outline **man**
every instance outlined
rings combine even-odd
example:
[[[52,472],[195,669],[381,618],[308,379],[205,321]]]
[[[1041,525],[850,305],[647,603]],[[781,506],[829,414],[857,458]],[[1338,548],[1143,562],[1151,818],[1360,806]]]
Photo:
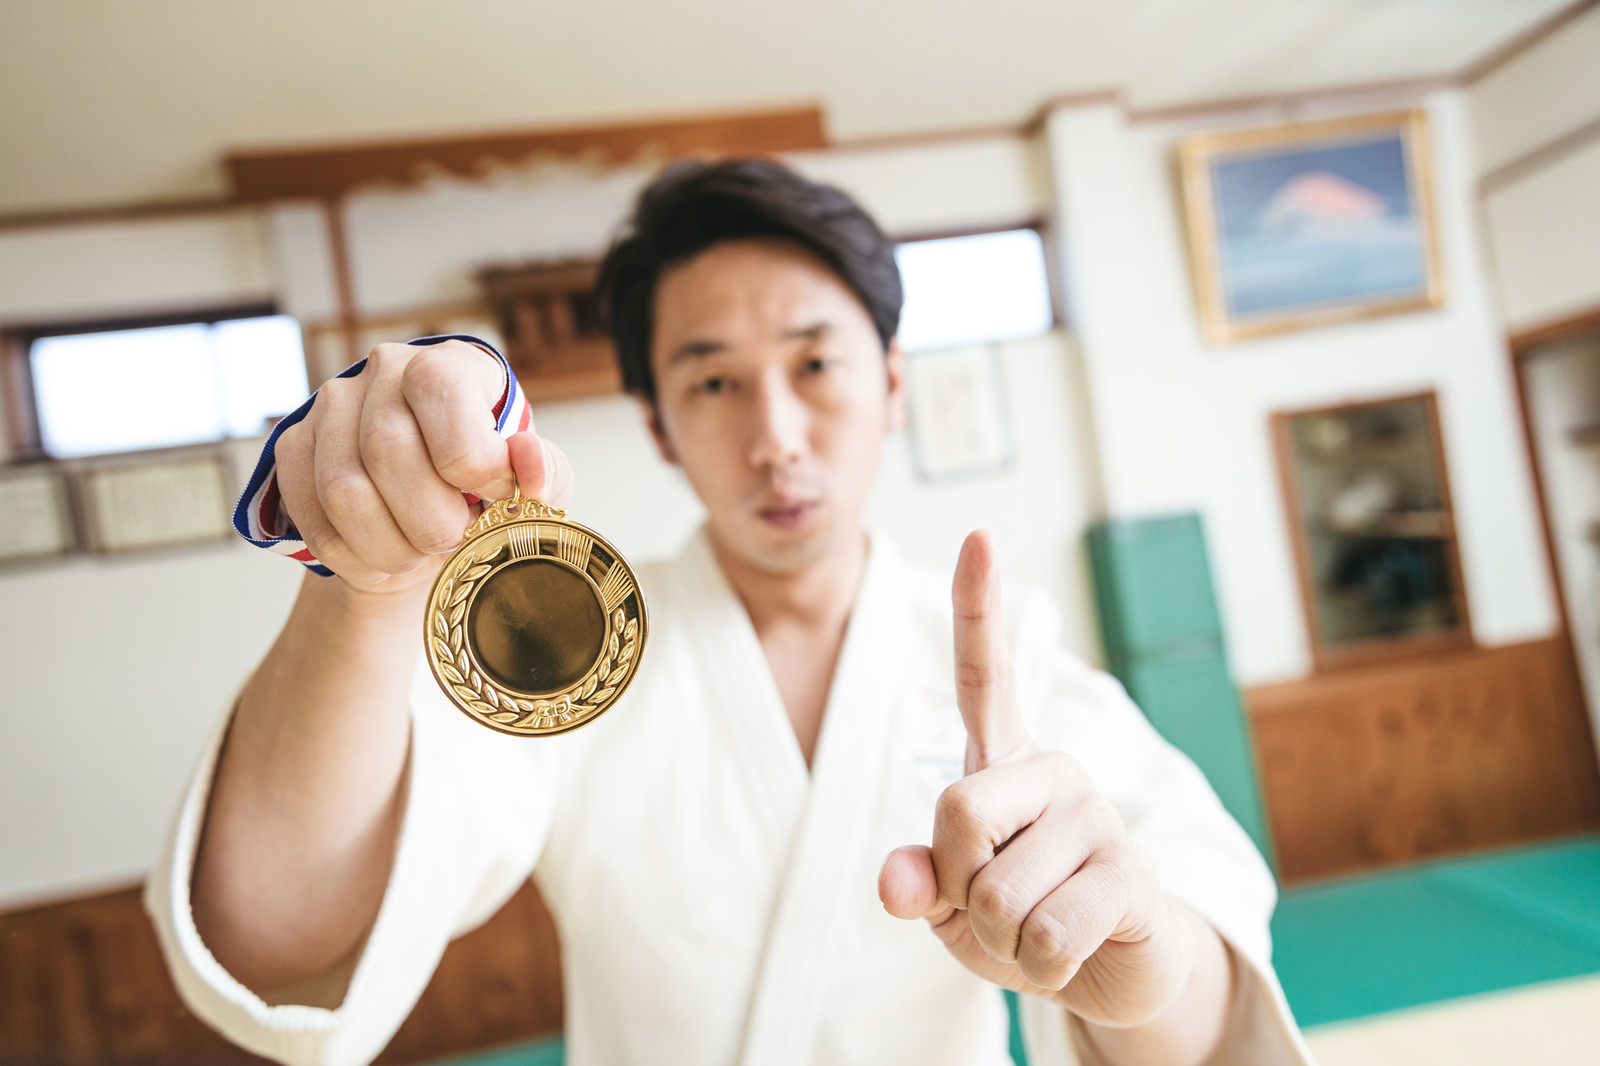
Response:
[[[886,434],[904,418],[904,356],[894,340],[901,296],[891,243],[849,198],[767,161],[674,167],[641,194],[630,230],[608,253],[598,287],[625,377],[664,459],[679,466],[707,508],[706,524],[677,560],[640,569],[652,614],[651,644],[625,700],[592,726],[560,738],[518,742],[486,731],[450,708],[419,664],[420,612],[431,578],[470,520],[464,493],[494,500],[520,490],[562,506],[575,476],[558,447],[524,428],[517,385],[491,351],[462,338],[383,346],[321,391],[275,435],[243,505],[253,537],[337,577],[308,576],[283,632],[247,685],[193,784],[148,899],[180,988],[195,1010],[240,1043],[290,1062],[362,1062],[379,1051],[421,990],[449,936],[485,918],[535,870],[564,941],[568,1058],[575,1063],[997,1063],[1007,1061],[1001,986],[1021,993],[1031,1061],[1175,1064],[1302,1061],[1303,1050],[1266,961],[1271,876],[1190,763],[1162,742],[1112,681],[1058,649],[1053,611],[1038,593],[1022,593],[1004,616],[991,540],[977,532],[965,542],[952,583],[908,566],[860,517]]]

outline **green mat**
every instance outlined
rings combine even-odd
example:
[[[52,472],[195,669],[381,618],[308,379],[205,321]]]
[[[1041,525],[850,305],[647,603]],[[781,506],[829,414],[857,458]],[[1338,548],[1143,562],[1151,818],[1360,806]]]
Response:
[[[1418,867],[1285,892],[1273,920],[1274,963],[1301,1026],[1355,1018],[1458,997],[1600,972],[1600,839],[1584,838],[1480,856],[1448,859]]]
[[[559,1037],[528,1044],[439,1062],[435,1066],[564,1066],[564,1041]]]

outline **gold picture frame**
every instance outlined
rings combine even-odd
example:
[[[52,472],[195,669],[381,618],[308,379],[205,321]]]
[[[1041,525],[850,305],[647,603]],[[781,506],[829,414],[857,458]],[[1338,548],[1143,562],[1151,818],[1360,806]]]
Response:
[[[1197,135],[1180,143],[1179,162],[1189,247],[1202,333],[1207,343],[1220,344],[1299,329],[1436,307],[1445,300],[1438,248],[1426,115],[1420,109],[1266,128]]]

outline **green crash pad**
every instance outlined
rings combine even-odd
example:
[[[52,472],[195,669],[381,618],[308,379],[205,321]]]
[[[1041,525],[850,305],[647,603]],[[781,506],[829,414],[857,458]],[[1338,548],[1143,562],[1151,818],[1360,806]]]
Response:
[[[1303,1027],[1349,1019],[1460,997],[1600,972],[1600,839],[1588,837],[1491,854],[1441,860],[1422,866],[1284,892],[1273,921],[1274,964],[1298,1021]]]
[[[1119,519],[1098,523],[1089,530],[1088,544],[1100,626],[1110,671],[1119,679],[1158,732],[1197,763],[1228,810],[1271,863],[1272,853],[1245,711],[1227,667],[1223,633],[1211,578],[1204,531],[1198,514],[1184,514],[1146,519]]]

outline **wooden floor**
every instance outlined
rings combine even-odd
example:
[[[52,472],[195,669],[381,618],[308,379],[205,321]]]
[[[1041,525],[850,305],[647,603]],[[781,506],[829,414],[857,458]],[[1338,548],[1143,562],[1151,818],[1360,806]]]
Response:
[[[187,1011],[170,981],[137,887],[0,915],[0,1065],[11,1066],[111,1066],[125,1063],[176,1066],[228,1066],[267,1061],[228,1044]],[[429,1062],[471,1051],[551,1035],[561,1028],[562,1000],[556,932],[544,906],[530,882],[488,923],[452,944],[416,1008],[377,1062],[389,1066]]]

